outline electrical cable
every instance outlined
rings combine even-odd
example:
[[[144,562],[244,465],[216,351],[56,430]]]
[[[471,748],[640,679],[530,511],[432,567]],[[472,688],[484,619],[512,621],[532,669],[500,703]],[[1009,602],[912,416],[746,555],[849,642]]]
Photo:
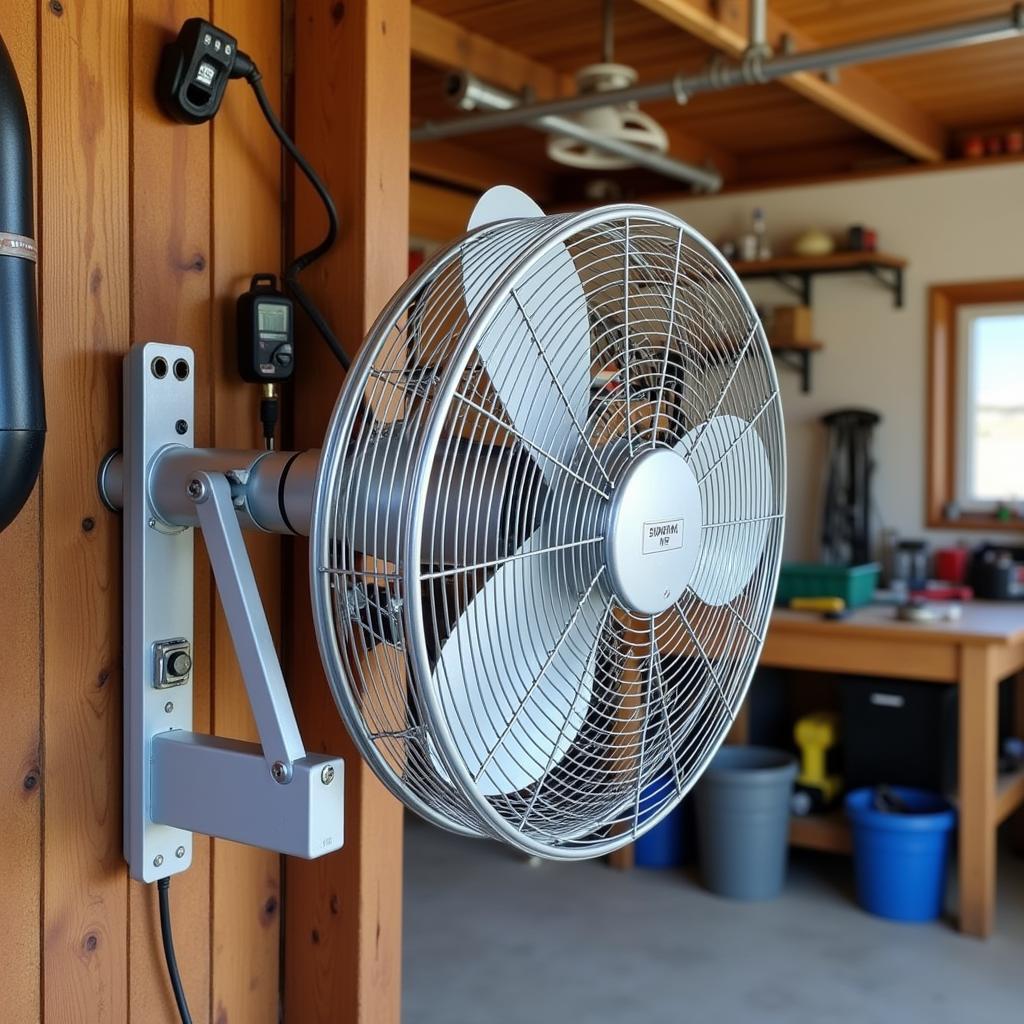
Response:
[[[271,451],[275,450],[275,437],[276,427],[279,417],[279,400],[276,385],[272,383],[265,383],[262,388],[262,394],[260,404],[260,419],[266,450]]]
[[[239,51],[232,76],[244,77],[253,90],[260,108],[271,129],[315,190],[325,209],[328,221],[327,233],[319,244],[294,258],[285,271],[284,278],[289,290],[302,308],[344,369],[349,370],[350,361],[334,333],[312,300],[298,281],[298,274],[330,250],[338,235],[338,216],[334,201],[323,182],[287,133],[271,105],[261,82],[262,74],[249,56]]]
[[[174,949],[170,915],[169,894],[169,876],[157,880],[157,886],[162,940],[169,978],[176,1002],[182,1024],[192,1024],[192,1018],[188,1008]]]

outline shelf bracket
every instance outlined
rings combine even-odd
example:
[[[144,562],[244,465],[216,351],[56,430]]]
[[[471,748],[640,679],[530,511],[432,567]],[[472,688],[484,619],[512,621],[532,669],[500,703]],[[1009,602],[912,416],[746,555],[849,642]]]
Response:
[[[773,354],[782,364],[798,373],[801,379],[801,393],[809,393],[811,389],[811,362],[812,350],[808,349],[802,350],[776,350]]]
[[[801,304],[809,307],[812,303],[812,275],[804,272],[776,272],[772,276],[776,282],[800,300]]]
[[[895,308],[902,308],[904,304],[904,275],[902,267],[888,267],[877,264],[868,264],[865,269],[893,294],[893,300]]]

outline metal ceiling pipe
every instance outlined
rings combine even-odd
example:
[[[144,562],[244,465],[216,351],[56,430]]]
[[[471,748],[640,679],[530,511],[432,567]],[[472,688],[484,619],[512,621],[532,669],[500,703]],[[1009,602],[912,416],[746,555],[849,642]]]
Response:
[[[720,191],[723,183],[721,175],[715,170],[688,164],[658,153],[648,151],[619,140],[605,137],[572,120],[554,116],[532,117],[515,121],[546,133],[567,136],[606,152],[618,155],[637,165],[710,192]],[[519,108],[519,98],[466,72],[455,72],[446,80],[446,93],[457,106],[465,110],[479,109],[517,113]],[[411,137],[413,142],[443,137],[432,133],[431,125],[412,130]]]
[[[614,60],[614,0],[604,0],[602,18],[602,62],[611,64]]]
[[[799,72],[820,72],[849,65],[1007,39],[1024,33],[1024,4],[1016,4],[1009,13],[947,25],[942,27],[761,60],[747,60],[741,64],[719,65],[693,76],[680,75],[668,80],[594,94],[583,94],[541,103],[523,105],[422,125],[413,132],[414,141],[435,140],[510,127],[546,118],[555,118],[606,105],[674,99],[681,103],[695,95],[780,79]]]
[[[766,0],[750,0],[748,20],[749,28],[749,48],[751,52],[764,52],[767,48],[767,5]]]

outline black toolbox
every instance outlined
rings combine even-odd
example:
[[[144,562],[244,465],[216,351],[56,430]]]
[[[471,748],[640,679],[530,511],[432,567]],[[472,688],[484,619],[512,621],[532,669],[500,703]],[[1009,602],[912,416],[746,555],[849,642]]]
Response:
[[[881,784],[902,785],[949,793],[955,790],[957,782],[958,714],[957,687],[949,685],[858,677],[842,679],[841,689],[844,766],[843,777],[846,790]]]

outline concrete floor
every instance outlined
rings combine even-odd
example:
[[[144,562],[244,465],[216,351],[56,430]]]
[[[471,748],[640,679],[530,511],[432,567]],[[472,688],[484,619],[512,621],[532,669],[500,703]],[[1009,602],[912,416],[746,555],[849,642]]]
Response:
[[[1024,1020],[1024,862],[1007,853],[1000,862],[999,917],[996,937],[985,943],[959,936],[948,922],[922,926],[888,923],[865,914],[851,902],[848,859],[803,853],[793,858],[784,897],[768,904],[736,904],[707,894],[687,874],[644,871],[620,874],[599,863],[529,865],[494,844],[461,839],[410,820],[406,830],[406,863],[403,1021],[407,1024],[691,1024],[914,1024],[1004,1024]]]

